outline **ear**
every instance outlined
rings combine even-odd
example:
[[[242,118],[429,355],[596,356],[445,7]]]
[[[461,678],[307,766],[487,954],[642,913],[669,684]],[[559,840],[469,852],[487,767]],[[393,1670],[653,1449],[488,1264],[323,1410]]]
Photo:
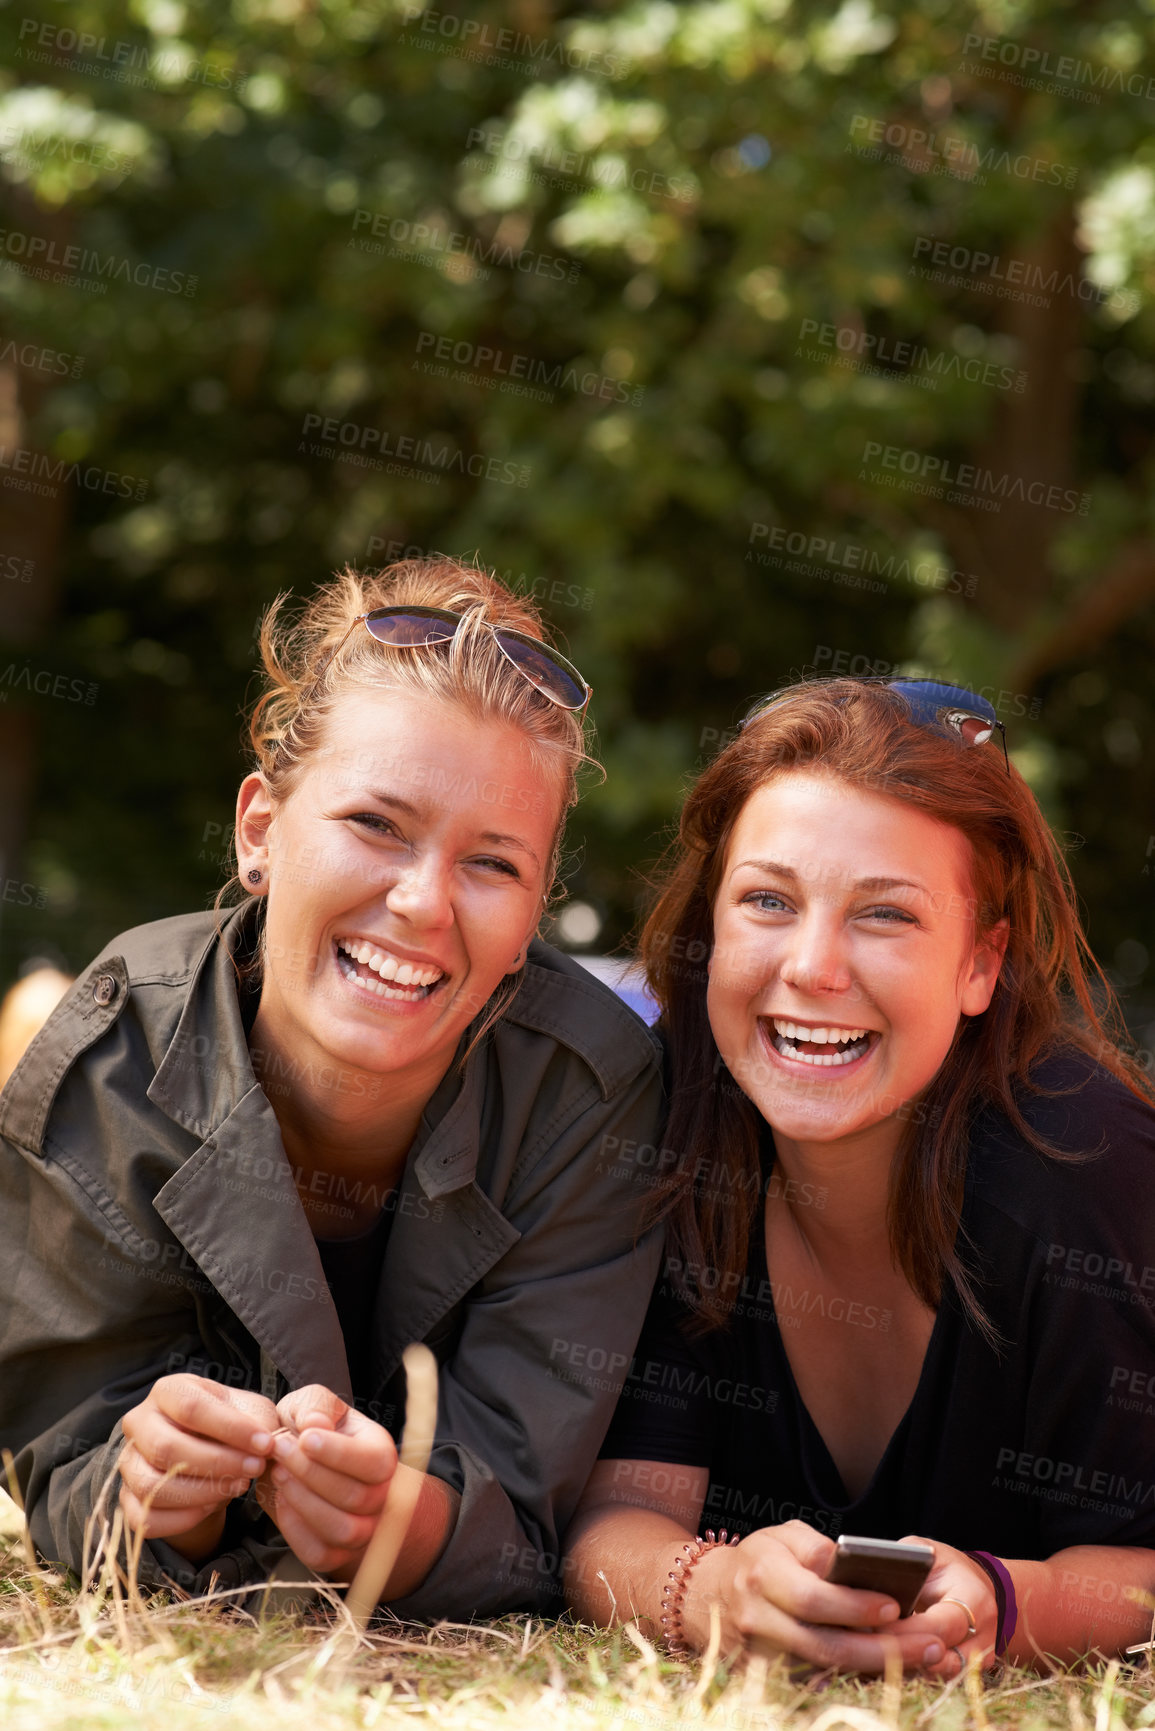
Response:
[[[237,795],[235,834],[238,876],[249,893],[267,892],[269,881],[269,833],[273,817],[272,800],[263,777],[259,772],[253,772],[243,780]],[[254,887],[249,883],[249,873],[255,870],[261,872],[261,883]]]
[[[533,923],[527,931],[517,955],[507,970],[507,973],[514,973],[524,967],[527,959],[528,947],[537,934],[541,918],[545,908],[546,899],[543,895],[538,904],[536,916]]]
[[[963,1014],[973,1016],[981,1014],[988,1008],[996,986],[1009,939],[1009,921],[1004,917],[977,940],[972,953],[960,1000],[960,1009]]]

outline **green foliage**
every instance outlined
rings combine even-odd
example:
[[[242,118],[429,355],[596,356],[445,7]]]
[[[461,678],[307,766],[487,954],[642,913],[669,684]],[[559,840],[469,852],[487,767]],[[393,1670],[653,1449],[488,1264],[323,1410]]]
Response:
[[[574,817],[572,889],[605,912],[604,948],[625,933],[685,781],[757,694],[810,665],[927,667],[993,689],[1020,757],[1061,826],[1084,839],[1073,860],[1099,954],[1137,986],[1151,927],[1155,609],[1150,437],[1155,389],[1155,95],[1152,9],[1007,3],[737,0],[550,8],[536,0],[443,10],[339,0],[42,0],[0,8],[0,168],[4,201],[0,334],[84,358],[78,377],[20,376],[22,409],[3,441],[147,483],[139,500],[68,484],[15,533],[39,544],[24,626],[6,595],[7,667],[31,664],[99,685],[91,706],[10,689],[37,729],[40,774],[19,875],[44,889],[48,909],[3,907],[4,969],[56,943],[74,967],[118,928],[211,900],[243,756],[237,746],[260,609],[282,587],[304,593],[339,562],[380,563],[407,547],[472,552],[538,597],[562,645],[589,676],[607,777]],[[32,275],[15,233],[96,255],[55,282]],[[0,473],[0,508],[20,500]]]

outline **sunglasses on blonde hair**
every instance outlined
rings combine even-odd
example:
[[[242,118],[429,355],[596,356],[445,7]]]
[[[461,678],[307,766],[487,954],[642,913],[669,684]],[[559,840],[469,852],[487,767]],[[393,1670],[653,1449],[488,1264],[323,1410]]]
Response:
[[[539,639],[512,629],[481,621],[492,634],[505,659],[543,696],[565,711],[584,712],[592,695],[592,689],[571,663]],[[436,607],[403,605],[377,609],[356,617],[323,666],[322,673],[339,652],[355,627],[361,623],[378,642],[391,648],[404,649],[422,648],[448,643],[453,639],[465,615]]]
[[[985,744],[996,730],[1000,734],[1008,776],[1010,772],[1005,726],[988,700],[965,688],[910,676],[891,677],[874,675],[856,678],[855,683],[877,684],[894,691],[905,701],[912,723],[944,732],[967,746]],[[789,691],[762,699],[738,725],[744,728],[781,703],[788,702],[794,694]]]

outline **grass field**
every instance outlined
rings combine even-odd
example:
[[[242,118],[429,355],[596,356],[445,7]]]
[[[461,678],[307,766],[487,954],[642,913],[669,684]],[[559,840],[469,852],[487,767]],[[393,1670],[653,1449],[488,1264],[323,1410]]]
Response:
[[[995,1682],[972,1676],[943,1685],[907,1680],[792,1679],[782,1664],[756,1664],[735,1675],[710,1660],[685,1665],[661,1658],[643,1638],[626,1630],[611,1635],[523,1616],[475,1626],[398,1627],[357,1646],[340,1611],[308,1622],[275,1615],[260,1623],[223,1601],[211,1608],[157,1599],[145,1602],[106,1579],[96,1591],[81,1595],[58,1575],[30,1573],[16,1508],[5,1499],[0,1510],[0,1728],[4,1731],[127,1731],[130,1725],[189,1731],[332,1731],[395,1726],[465,1731],[527,1726],[533,1731],[605,1731],[683,1725],[730,1731],[837,1731],[879,1731],[896,1727],[942,1731],[1018,1726],[1060,1731],[1111,1731],[1155,1725],[1155,1674],[1110,1663],[1050,1676],[1010,1670]]]

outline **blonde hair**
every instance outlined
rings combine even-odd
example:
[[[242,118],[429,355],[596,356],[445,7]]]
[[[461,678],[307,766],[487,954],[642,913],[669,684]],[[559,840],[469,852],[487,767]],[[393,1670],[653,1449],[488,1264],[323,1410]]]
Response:
[[[556,883],[565,816],[578,799],[578,772],[586,763],[601,770],[587,750],[585,718],[546,699],[503,654],[488,626],[495,624],[547,642],[539,611],[528,598],[513,594],[494,574],[450,556],[438,555],[399,561],[371,575],[348,567],[321,586],[294,616],[288,592],[277,596],[263,617],[259,636],[265,686],[252,711],[248,727],[254,762],[275,802],[286,800],[324,744],[327,723],[345,693],[354,689],[403,689],[451,701],[478,722],[503,721],[520,729],[528,740],[532,764],[554,780],[560,804],[542,892],[548,899]],[[464,616],[451,642],[434,648],[394,650],[378,642],[363,628],[350,629],[359,616],[385,606],[440,607]],[[235,871],[216,898],[217,909],[246,891]],[[258,963],[263,961],[263,928]]]

